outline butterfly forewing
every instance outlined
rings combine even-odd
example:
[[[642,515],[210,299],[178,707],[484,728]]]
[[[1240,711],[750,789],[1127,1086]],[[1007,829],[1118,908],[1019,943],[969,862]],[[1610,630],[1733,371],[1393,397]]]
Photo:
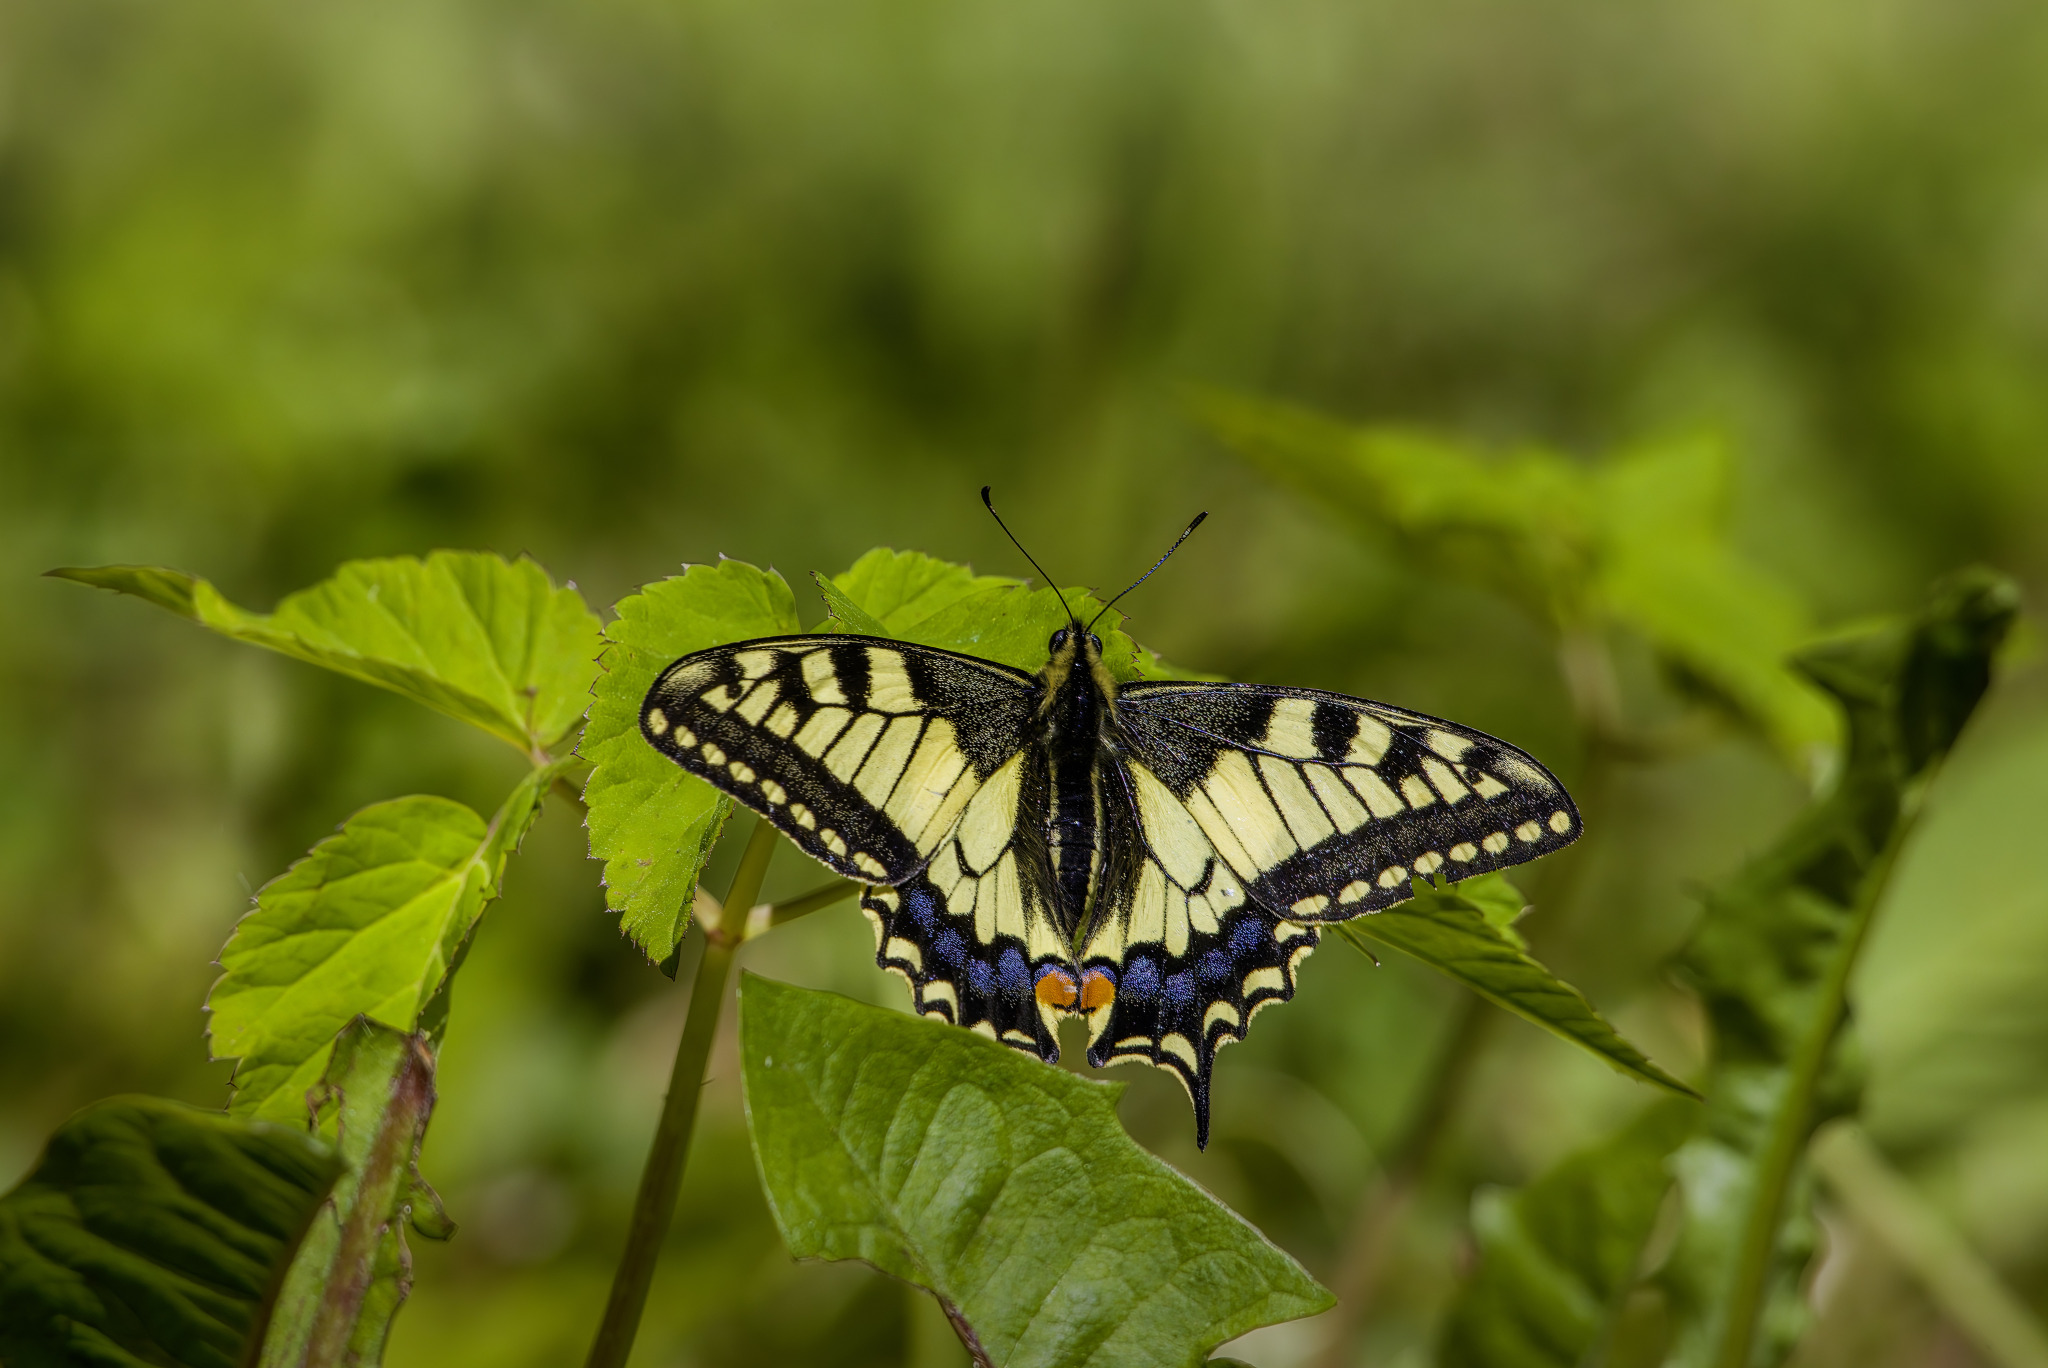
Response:
[[[1277,916],[1303,921],[1337,920],[1387,907],[1411,897],[1414,876],[1466,877],[1519,864],[1568,844],[1580,834],[1577,810],[1557,780],[1530,756],[1487,735],[1451,723],[1335,694],[1255,685],[1142,684],[1123,690],[1117,705],[1134,757],[1153,774],[1246,885],[1250,897]]]
[[[866,637],[798,636],[748,641],[687,655],[666,670],[647,695],[640,722],[646,739],[681,766],[761,814],[803,850],[847,877],[871,884],[895,884],[922,870],[985,782],[1019,751],[1033,696],[1031,677],[990,662]]]

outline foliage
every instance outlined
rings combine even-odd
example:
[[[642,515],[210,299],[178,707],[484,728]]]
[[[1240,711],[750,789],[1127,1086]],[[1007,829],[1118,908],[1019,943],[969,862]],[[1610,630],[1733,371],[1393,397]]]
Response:
[[[1602,464],[1588,466],[1556,452],[1531,448],[1496,457],[1436,434],[1398,428],[1349,428],[1310,414],[1250,400],[1215,397],[1203,408],[1214,429],[1272,475],[1325,501],[1368,528],[1398,536],[1404,553],[1448,575],[1477,582],[1517,602],[1564,637],[1621,626],[1641,634],[1684,678],[1752,724],[1796,765],[1811,766],[1834,736],[1831,717],[1811,685],[1787,667],[1786,656],[1811,630],[1796,594],[1731,548],[1725,527],[1731,469],[1722,447],[1697,437],[1624,449]]]
[[[934,1293],[982,1363],[1036,1368],[1118,1365],[1175,1368],[1200,1362],[1214,1346],[1256,1327],[1325,1310],[1333,1300],[1300,1266],[1194,1185],[1132,1143],[1115,1117],[1117,1088],[1044,1067],[989,1039],[834,997],[749,977],[741,992],[741,1041],[747,1106],[764,1184],[786,1242],[796,1256],[860,1260]]]
[[[1796,1343],[1807,1313],[1798,1287],[1815,1244],[1804,1151],[1820,1123],[1855,1109],[1860,1081],[1847,1037],[1847,986],[1934,767],[1950,750],[1988,685],[1992,657],[2012,624],[2018,604],[2009,580],[1972,571],[1940,583],[1918,616],[1824,641],[1801,654],[1800,668],[1838,700],[1847,719],[1847,749],[1835,786],[1724,888],[1713,893],[1680,966],[1705,1003],[1715,1036],[1706,1107],[1689,1134],[1652,1121],[1613,1142],[1611,1161],[1573,1159],[1531,1187],[1515,1209],[1527,1214],[1570,1194],[1588,1214],[1580,1238],[1616,1250],[1639,1247],[1648,1230],[1646,1175],[1655,1172],[1657,1196],[1674,1176],[1682,1196],[1682,1226],[1669,1260],[1654,1274],[1674,1321],[1667,1363],[1676,1368],[1740,1368],[1781,1363]],[[1488,1310],[1502,1303],[1533,1308],[1553,1296],[1556,1272],[1521,1255],[1515,1234],[1494,1209],[1488,1260],[1449,1320],[1449,1346],[1461,1364],[1513,1365],[1578,1358],[1610,1333],[1627,1285],[1610,1260],[1596,1279],[1585,1254],[1569,1272],[1606,1295],[1580,1301],[1565,1330],[1538,1314],[1513,1322]]]
[[[490,554],[441,551],[422,560],[408,557],[347,563],[329,580],[286,597],[270,615],[252,613],[231,603],[204,579],[159,567],[117,566],[55,569],[54,575],[144,598],[221,633],[392,690],[497,735],[527,752],[543,752],[581,718],[599,624],[574,588],[557,588],[532,560],[509,562]]]
[[[1503,874],[1490,874],[1450,886],[1416,880],[1416,896],[1407,902],[1336,926],[1337,933],[1368,954],[1370,943],[1396,948],[1461,983],[1485,999],[1597,1055],[1620,1072],[1684,1096],[1697,1097],[1692,1089],[1660,1068],[1614,1031],[1578,990],[1559,980],[1532,957],[1511,923],[1525,908],[1519,893]]]
[[[13,1368],[68,1368],[81,1363],[152,1363],[174,1368],[234,1368],[265,1329],[280,1275],[342,1167],[327,1145],[301,1132],[145,1097],[115,1097],[88,1106],[55,1133],[35,1170],[0,1202],[0,1358]]]
[[[423,1025],[444,996],[486,906],[499,892],[506,859],[516,850],[562,765],[539,766],[524,777],[489,823],[453,800],[417,795],[368,807],[263,890],[219,956],[224,973],[207,999],[215,1055],[238,1060],[232,1111],[286,1121],[303,1115],[305,1095],[325,1073],[335,1033],[359,1015],[411,1032]]]

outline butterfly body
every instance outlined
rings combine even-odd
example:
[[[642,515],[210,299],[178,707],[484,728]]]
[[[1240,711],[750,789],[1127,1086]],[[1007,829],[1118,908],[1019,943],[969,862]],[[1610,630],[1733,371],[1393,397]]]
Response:
[[[809,855],[868,887],[861,904],[877,931],[878,962],[908,980],[916,1009],[1055,1061],[1059,1018],[1076,1014],[1088,1020],[1091,1064],[1139,1060],[1170,1069],[1187,1085],[1206,1141],[1210,1070],[1220,1046],[1243,1036],[1258,1009],[1288,998],[1323,923],[1372,912],[1412,896],[1411,878],[1441,871],[1454,878],[1515,864],[1577,839],[1578,815],[1558,782],[1525,753],[1467,728],[1342,695],[1258,685],[1117,680],[1103,662],[1101,643],[1076,620],[1050,638],[1046,664],[1036,675],[974,657],[872,636],[806,635],[742,642],[686,656],[669,667],[646,696],[642,734],[673,760],[764,816]]]

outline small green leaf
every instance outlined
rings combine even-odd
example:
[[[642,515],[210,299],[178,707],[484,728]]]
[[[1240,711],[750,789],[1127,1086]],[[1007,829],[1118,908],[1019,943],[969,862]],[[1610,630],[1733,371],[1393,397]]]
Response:
[[[288,1272],[269,1333],[265,1336],[259,1368],[377,1368],[394,1318],[410,1287],[410,1257],[404,1234],[420,1192],[431,1193],[417,1174],[418,1151],[435,1101],[433,1055],[426,1037],[397,1031],[358,1016],[335,1039],[328,1068],[313,1098],[323,1124],[331,1128],[346,1172],[311,1227]],[[436,1220],[453,1233],[435,1198],[433,1211],[421,1214],[431,1227]]]
[[[574,588],[555,586],[541,567],[526,557],[510,562],[490,553],[436,551],[423,560],[409,557],[347,562],[329,579],[285,598],[271,615],[252,613],[229,602],[206,580],[160,567],[112,567],[53,569],[52,575],[145,598],[222,633],[387,688],[489,731],[528,753],[543,750],[573,728],[584,709],[600,640],[597,620]]]
[[[1698,1097],[1692,1089],[1658,1067],[1617,1033],[1577,990],[1559,979],[1528,955],[1519,935],[1499,921],[1511,901],[1516,915],[1521,911],[1520,894],[1496,875],[1485,875],[1443,889],[1415,880],[1416,897],[1403,904],[1337,924],[1336,930],[1363,951],[1369,942],[1401,950],[1465,985],[1497,1005],[1597,1055],[1619,1071],[1686,1097]]]
[[[1481,1261],[1446,1316],[1438,1362],[1445,1368],[1573,1368],[1590,1361],[1639,1276],[1643,1251],[1672,1180],[1666,1160],[1697,1123],[1700,1108],[1687,1102],[1660,1102],[1610,1140],[1570,1157],[1520,1191],[1484,1190],[1475,1201],[1473,1222]]]
[[[579,753],[595,765],[584,790],[592,856],[603,861],[608,905],[620,914],[622,930],[656,963],[668,958],[682,939],[699,873],[732,805],[647,744],[640,730],[640,707],[659,673],[678,657],[716,645],[800,631],[793,595],[778,574],[728,559],[714,565],[698,565],[618,602]]]
[[[820,630],[888,639],[891,635],[889,629],[822,573],[813,571],[811,576],[828,604],[829,619]]]
[[[1186,1368],[1220,1343],[1260,1326],[1314,1314],[1333,1304],[1329,1294],[1253,1228],[1127,1138],[1115,1117],[1120,1085],[1092,1082],[1036,1062],[983,1037],[824,994],[746,975],[740,997],[743,1086],[757,1159],[780,1230],[795,1256],[860,1260],[931,1291],[972,1329],[989,1361],[1004,1368]]]
[[[487,904],[498,895],[505,860],[517,848],[564,762],[530,771],[487,824],[469,808],[445,798],[415,795],[367,807],[257,894],[256,907],[240,921],[219,959],[224,971],[208,998],[210,1036],[216,1057],[239,1058],[232,1112],[292,1121],[303,1116],[305,1093],[321,1078],[336,1031],[360,1014],[407,1031],[416,1029],[453,971]]]
[[[236,1368],[270,1319],[272,1288],[342,1167],[327,1146],[302,1132],[146,1097],[120,1097],[93,1104],[59,1127],[34,1171],[0,1202],[0,1361],[12,1368],[70,1368],[83,1364],[154,1364],[174,1368]]]

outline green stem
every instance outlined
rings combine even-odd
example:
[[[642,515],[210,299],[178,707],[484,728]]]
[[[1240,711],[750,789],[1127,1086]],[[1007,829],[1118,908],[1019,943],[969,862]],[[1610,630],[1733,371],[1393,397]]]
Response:
[[[1749,1368],[1757,1325],[1778,1242],[1785,1195],[1810,1135],[1813,1098],[1845,1009],[1848,984],[1879,900],[1907,835],[1914,826],[1913,814],[1901,816],[1859,887],[1851,918],[1821,986],[1818,1006],[1806,1035],[1798,1042],[1758,1165],[1756,1182],[1751,1192],[1714,1362],[1717,1368]]]
[[[602,1321],[586,1362],[588,1368],[624,1368],[644,1309],[660,1248],[672,1219],[700,1099],[705,1070],[716,1032],[726,983],[737,948],[744,937],[747,915],[757,898],[778,838],[771,824],[757,819],[715,925],[704,924],[705,946],[695,972],[686,1020],[676,1054],[664,1107],[637,1192],[627,1238]]]

